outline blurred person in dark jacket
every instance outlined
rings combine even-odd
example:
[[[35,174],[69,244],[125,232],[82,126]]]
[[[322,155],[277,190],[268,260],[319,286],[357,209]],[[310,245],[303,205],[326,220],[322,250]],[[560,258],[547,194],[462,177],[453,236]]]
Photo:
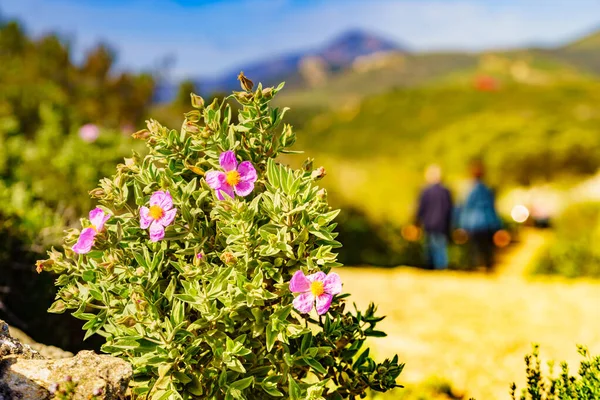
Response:
[[[425,248],[429,264],[435,269],[445,269],[448,265],[448,260],[447,247],[451,225],[453,204],[450,192],[442,183],[442,173],[441,168],[437,165],[431,165],[426,169],[425,176],[427,185],[422,191],[420,195],[418,209],[416,219],[417,224],[421,225],[425,232]]]
[[[464,203],[461,208],[458,220],[458,225],[467,232],[470,244],[469,250],[471,254],[471,261],[474,267],[482,264],[486,266],[489,272],[493,268],[494,260],[494,242],[493,238],[496,231],[500,229],[502,224],[497,214],[495,206],[495,196],[493,191],[483,182],[484,172],[484,166],[481,160],[474,160],[470,166],[470,170],[473,180],[472,187]]]

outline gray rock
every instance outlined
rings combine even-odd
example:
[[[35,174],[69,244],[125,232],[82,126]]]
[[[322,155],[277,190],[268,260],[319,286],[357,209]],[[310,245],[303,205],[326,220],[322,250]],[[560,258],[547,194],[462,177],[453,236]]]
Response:
[[[18,399],[27,400],[39,400],[50,399],[54,391],[63,389],[70,386],[72,391],[72,399],[89,399],[92,395],[96,395],[98,399],[124,399],[132,374],[132,368],[128,363],[120,359],[106,355],[98,355],[91,351],[82,351],[73,357],[57,359],[47,359],[29,346],[10,336],[8,326],[0,319],[0,400]]]
[[[19,329],[9,325],[9,333],[11,337],[18,340],[23,344],[30,346],[34,350],[44,357],[52,359],[57,359],[73,357],[74,355],[73,353],[66,351],[54,346],[45,345],[40,343],[35,342],[32,338]]]

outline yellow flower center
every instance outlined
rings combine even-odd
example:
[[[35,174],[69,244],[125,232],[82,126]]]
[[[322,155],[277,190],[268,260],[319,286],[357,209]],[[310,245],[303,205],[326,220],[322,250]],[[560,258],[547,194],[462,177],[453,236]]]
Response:
[[[311,287],[310,289],[313,295],[315,296],[319,296],[323,294],[325,292],[324,287],[324,283],[321,281],[315,281],[311,283]]]
[[[238,171],[232,170],[233,171],[228,171],[226,174],[226,180],[227,184],[233,187],[237,185],[240,181],[241,179],[240,175]]]
[[[96,232],[98,232],[98,230],[96,226],[95,225],[91,225],[90,228],[94,230]]]
[[[149,216],[155,220],[161,219],[164,214],[164,212],[163,210],[160,206],[156,205],[152,205],[149,209]]]

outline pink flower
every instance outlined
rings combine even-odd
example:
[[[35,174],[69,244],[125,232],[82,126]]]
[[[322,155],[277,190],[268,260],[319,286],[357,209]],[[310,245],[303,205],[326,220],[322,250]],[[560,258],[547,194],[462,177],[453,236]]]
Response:
[[[140,227],[143,229],[150,227],[150,239],[152,242],[156,242],[164,238],[165,233],[163,229],[173,222],[178,209],[174,208],[172,198],[169,192],[157,191],[152,194],[150,201],[150,207],[141,206],[140,213]]]
[[[103,228],[105,223],[110,217],[110,215],[105,213],[100,208],[96,208],[90,211],[89,216],[90,226],[82,230],[77,242],[73,247],[73,251],[79,254],[85,254],[90,251],[95,241],[95,237]]]
[[[290,291],[296,293],[301,293],[293,300],[293,305],[300,313],[309,313],[315,304],[318,315],[322,315],[326,313],[330,307],[334,295],[341,293],[342,289],[341,279],[337,273],[331,273],[327,275],[321,271],[306,277],[300,269],[293,275],[289,285]]]
[[[216,190],[216,195],[219,200],[225,200],[223,193],[227,194],[230,198],[234,198],[234,193],[243,197],[251,193],[254,188],[254,183],[257,179],[257,173],[251,162],[247,161],[243,161],[238,165],[235,153],[230,150],[220,154],[220,165],[224,171],[207,171],[205,180],[211,188]]]
[[[79,135],[81,139],[89,143],[96,141],[100,134],[100,130],[99,129],[96,125],[92,124],[84,124],[79,130]]]

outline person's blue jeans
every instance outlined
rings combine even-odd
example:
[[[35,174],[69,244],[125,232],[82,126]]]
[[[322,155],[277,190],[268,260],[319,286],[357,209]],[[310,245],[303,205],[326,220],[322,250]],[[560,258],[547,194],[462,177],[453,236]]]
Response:
[[[426,248],[428,259],[429,264],[433,266],[434,269],[444,269],[448,267],[448,259],[447,250],[448,240],[446,235],[442,233],[432,232],[428,232],[426,238]]]

